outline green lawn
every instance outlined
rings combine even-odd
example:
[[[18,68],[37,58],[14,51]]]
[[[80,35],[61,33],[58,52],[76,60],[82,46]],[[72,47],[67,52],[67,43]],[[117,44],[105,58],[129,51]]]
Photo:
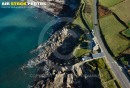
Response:
[[[130,29],[128,29],[122,32],[126,37],[130,37]]]
[[[88,25],[92,30],[93,28],[93,0],[84,0],[84,2],[86,5],[84,9],[84,11],[83,16],[85,20],[88,24]]]
[[[114,80],[112,80],[108,81],[108,82],[104,84],[105,88],[118,88],[115,83]]]
[[[73,24],[79,25],[83,30],[86,28],[82,22],[82,21],[79,15],[78,15],[76,19],[74,20]]]
[[[90,53],[90,50],[78,48],[76,48],[73,53],[74,56],[76,57],[80,57],[86,54]]]
[[[112,79],[111,75],[108,69],[99,69],[100,76],[103,82],[104,82],[108,81]]]
[[[83,30],[86,29],[86,28],[81,19],[80,16],[81,13],[80,12],[82,5],[83,4],[81,4],[77,12],[76,17],[73,22],[73,24],[79,25]]]
[[[92,18],[93,8],[93,4],[92,0],[81,0],[81,4],[78,11],[77,12],[77,16],[73,23],[73,24],[77,24],[77,25],[81,26],[81,27],[83,30],[86,29],[86,28],[82,21],[80,17],[81,14],[83,18],[88,25],[92,30],[93,26]],[[82,11],[81,12],[83,13],[80,13],[80,11],[81,9]],[[83,8],[82,6],[83,4]],[[88,10],[89,8],[89,12]]]
[[[105,17],[100,19],[100,25],[102,33],[106,41],[108,46],[109,46],[110,50],[112,51],[115,56],[118,56],[118,54],[125,50],[130,45],[130,41],[124,38],[122,38],[122,36],[118,33],[125,29],[125,27],[120,23],[119,23],[113,15],[110,15]]]
[[[125,1],[123,0],[99,0],[99,3],[104,6],[109,7],[110,7],[119,3],[122,1]]]

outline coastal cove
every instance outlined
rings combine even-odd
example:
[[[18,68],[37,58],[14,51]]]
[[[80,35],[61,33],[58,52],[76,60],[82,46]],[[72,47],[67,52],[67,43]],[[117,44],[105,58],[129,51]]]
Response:
[[[128,5],[130,2],[126,2],[125,0],[115,1],[111,3],[104,0],[5,0],[1,0],[0,3],[0,88],[130,88],[130,49],[129,45],[130,45],[129,37],[130,33],[129,28],[130,30],[129,20],[124,18],[129,18],[128,9]],[[22,3],[28,4],[28,2],[34,4],[22,6],[17,4]],[[34,5],[40,2],[45,3],[45,5]],[[11,5],[11,2],[15,3],[17,5]],[[107,3],[111,4],[110,7]],[[118,7],[123,7],[123,11],[121,8]]]
[[[0,75],[0,88],[26,88],[31,81],[29,80],[33,79],[28,75],[32,74],[33,71],[30,70],[25,72],[28,72],[27,75],[19,68],[25,63],[32,57],[30,53],[29,52],[34,49],[38,46],[38,38],[41,31],[45,24],[52,20],[57,19],[53,16],[49,15],[43,11],[39,11],[38,9],[2,9],[1,7],[0,12],[0,34],[0,68],[1,66]],[[49,35],[44,38],[45,41],[49,36]]]
[[[49,14],[42,10],[37,8],[25,8],[21,9],[15,8],[0,8],[0,50],[0,68],[1,66],[0,75],[0,88],[27,88],[29,84],[30,84],[33,82],[34,78],[29,76],[35,74],[35,69],[25,69],[23,72],[21,69],[22,66],[30,59],[34,57],[30,52],[31,51],[35,49],[39,46],[38,39],[41,32],[46,24],[53,20],[54,20],[58,21],[58,17],[52,16],[54,15]],[[51,28],[44,32],[46,32],[46,34],[43,39],[43,42],[48,40],[51,35],[53,29],[50,27]],[[69,7],[75,7],[76,0],[71,0],[68,4],[74,3]],[[57,25],[53,27],[57,30],[63,27],[64,25],[64,24],[62,25]],[[67,17],[75,14],[69,12],[69,13],[70,14],[66,13],[66,17]],[[62,15],[65,16],[65,14]]]
[[[28,88],[28,84],[29,85],[35,80],[32,76],[36,73],[36,69],[35,68],[29,69],[21,70],[21,67],[25,64],[36,55],[30,53],[31,51],[35,49],[40,45],[38,42],[39,36],[42,31],[46,25],[47,24],[53,20],[54,21],[59,22],[59,20],[60,20],[58,16],[54,16],[48,12],[41,10],[43,9],[33,8],[0,8],[0,70],[0,88]],[[77,9],[78,5],[79,5],[78,0],[64,0],[67,2],[68,8],[63,11],[64,13],[65,14],[61,14],[60,17],[71,17],[75,14],[71,11],[73,10],[74,12],[76,7]],[[44,32],[47,33],[44,35],[43,42],[47,41],[51,35],[51,33],[53,33],[57,30],[63,28],[63,27],[65,23],[61,24],[59,23],[57,25],[49,24],[51,28]],[[16,1],[20,1],[18,0],[13,0]],[[53,25],[53,29],[52,26],[52,25]],[[5,0],[1,0],[3,1]]]

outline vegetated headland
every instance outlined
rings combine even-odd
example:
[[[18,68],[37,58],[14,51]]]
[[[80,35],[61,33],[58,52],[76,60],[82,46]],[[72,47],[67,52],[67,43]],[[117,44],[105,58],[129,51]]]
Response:
[[[104,56],[93,34],[93,32],[86,28],[90,28],[87,24],[87,22],[85,18],[84,20],[85,15],[84,13],[84,9],[88,8],[89,10],[93,10],[87,7],[84,7],[85,3],[85,1],[83,5],[83,0],[81,3],[80,0],[42,0],[49,3],[48,7],[39,7],[39,9],[47,11],[47,13],[50,13],[59,17],[69,17],[74,18],[74,22],[67,22],[63,24],[60,28],[56,29],[50,38],[44,43],[37,47],[38,48],[30,52],[38,55],[32,59],[29,60],[28,63],[21,67],[22,69],[23,70],[27,68],[32,68],[37,65],[38,69],[38,70],[34,76],[34,80],[30,86],[32,88],[84,88],[85,87],[92,88],[98,87],[103,88],[103,86],[111,86],[115,88],[119,86],[113,75],[111,73],[104,60]],[[33,0],[36,1],[40,1],[38,0]],[[91,24],[90,27],[92,28]],[[89,23],[92,24],[92,22]]]

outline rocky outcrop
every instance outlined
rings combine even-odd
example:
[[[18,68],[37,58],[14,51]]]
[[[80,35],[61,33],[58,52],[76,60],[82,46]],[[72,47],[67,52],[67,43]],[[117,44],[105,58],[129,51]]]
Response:
[[[82,74],[82,70],[80,66],[74,66],[73,69],[73,74],[74,72],[76,76],[82,76],[83,72]]]
[[[55,32],[47,42],[41,45],[35,50],[32,52],[38,52],[39,53],[37,57],[30,60],[30,62],[29,60],[27,64],[22,67],[22,69],[25,68],[27,68],[35,66],[43,62],[48,63],[48,61],[47,60],[50,55],[60,46],[61,46],[65,39],[71,35],[68,33],[68,29],[67,28],[63,28],[63,29],[56,32]]]
[[[73,81],[74,79],[73,74],[68,74],[67,77],[67,88],[71,88],[72,83],[73,85]]]
[[[54,87],[57,88],[64,88],[62,87],[64,82],[65,73],[61,74],[59,73],[57,74],[56,75],[54,81]]]
[[[35,85],[34,84],[33,88],[76,88],[74,87],[75,85],[78,86],[76,85],[81,86],[83,85],[82,82],[79,81],[83,80],[79,77],[82,77],[83,73],[82,74],[82,70],[80,66],[76,65],[77,66],[72,67],[74,66],[62,67],[62,69],[58,71],[57,71],[53,69],[51,74],[53,74],[49,77],[46,78],[48,79],[44,78],[43,80],[37,81]],[[55,78],[52,78],[53,77]]]

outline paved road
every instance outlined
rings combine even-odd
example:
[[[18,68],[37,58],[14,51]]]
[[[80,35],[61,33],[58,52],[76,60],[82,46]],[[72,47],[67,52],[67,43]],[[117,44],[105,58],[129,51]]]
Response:
[[[123,88],[130,88],[130,83],[126,76],[125,75],[122,71],[122,70],[116,62],[108,52],[103,43],[102,38],[101,40],[100,30],[98,25],[97,10],[97,0],[94,0],[94,14],[93,19],[94,25],[95,37],[96,37],[99,44],[102,50],[103,51],[104,51],[106,58],[106,60],[112,71],[115,76],[118,80],[120,84],[122,87]]]

